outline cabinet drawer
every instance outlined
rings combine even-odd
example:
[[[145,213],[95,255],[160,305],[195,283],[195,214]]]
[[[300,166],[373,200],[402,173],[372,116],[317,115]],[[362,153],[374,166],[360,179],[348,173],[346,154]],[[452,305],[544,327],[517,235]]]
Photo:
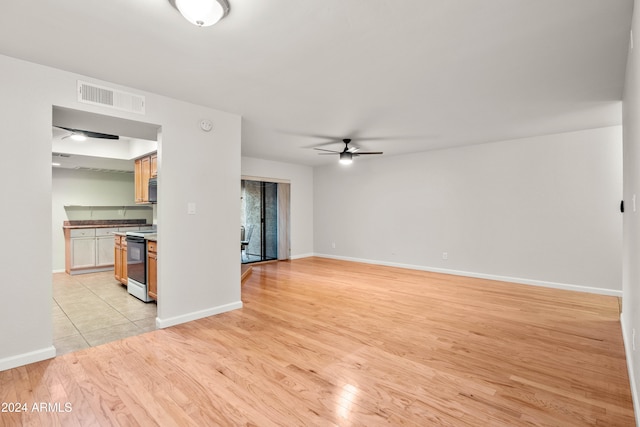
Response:
[[[96,236],[110,236],[114,234],[112,233],[119,231],[119,229],[117,228],[97,228],[96,231]]]
[[[147,248],[148,252],[152,252],[157,253],[157,242],[155,241],[147,241]]]
[[[71,229],[70,232],[70,237],[74,238],[75,237],[95,237],[96,229],[94,228],[88,228],[86,229]]]

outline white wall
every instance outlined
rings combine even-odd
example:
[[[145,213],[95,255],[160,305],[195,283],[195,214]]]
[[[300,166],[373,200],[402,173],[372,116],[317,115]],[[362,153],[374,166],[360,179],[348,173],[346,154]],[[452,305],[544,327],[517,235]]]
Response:
[[[83,219],[144,219],[148,224],[153,222],[153,211],[151,206],[135,206],[134,183],[134,173],[120,173],[52,168],[52,254],[53,271],[63,271],[65,267],[65,248],[63,228],[63,221]],[[87,207],[81,209],[76,207],[65,210],[65,205],[79,205]],[[98,207],[113,206],[112,210]],[[125,206],[133,207],[129,209],[121,209]]]
[[[634,331],[640,332],[640,261],[640,212],[632,209],[633,196],[640,197],[640,51],[640,2],[634,1],[633,32],[635,49],[629,49],[623,106],[624,149],[624,198],[627,208],[624,215],[623,233],[624,237],[623,266],[623,305],[621,320],[623,331],[637,423],[640,426],[640,408],[638,400],[638,391],[640,376],[640,352],[633,350]],[[639,344],[636,337],[636,347],[640,349]]]
[[[622,174],[621,127],[612,127],[494,143],[394,157],[358,158],[348,167],[336,164],[314,169],[314,216],[315,252],[327,256],[370,261],[564,288],[621,294],[621,216],[618,209],[622,194]],[[447,252],[449,259],[443,260],[443,252]]]
[[[291,185],[291,258],[297,258],[312,255],[313,251],[313,171],[312,167],[246,157],[242,157],[241,175],[276,179],[289,180]]]
[[[162,130],[159,146],[159,202],[157,215],[159,230],[159,280],[158,325],[162,327],[240,307],[240,270],[238,265],[237,238],[238,209],[240,173],[240,140],[241,120],[238,116],[46,67],[0,55],[0,131],[3,154],[0,158],[0,196],[4,207],[0,218],[5,225],[4,240],[11,243],[11,249],[3,253],[3,278],[0,291],[0,370],[54,356],[55,351],[52,345],[51,293],[52,245],[19,245],[22,241],[37,242],[52,235],[52,218],[51,130],[53,105],[161,125]],[[77,78],[145,95],[147,114],[143,116],[77,103],[75,90]],[[198,123],[203,117],[214,121],[214,131],[206,133],[199,130]],[[187,202],[197,203],[196,215],[187,215]]]

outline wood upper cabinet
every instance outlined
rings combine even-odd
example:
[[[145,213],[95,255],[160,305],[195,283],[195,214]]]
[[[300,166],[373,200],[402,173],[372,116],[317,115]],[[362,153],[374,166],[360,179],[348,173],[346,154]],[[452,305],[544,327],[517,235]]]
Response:
[[[135,160],[134,174],[135,190],[135,203],[140,204],[149,203],[148,190],[148,186],[149,178],[157,176],[157,153],[152,154]]]
[[[157,153],[153,153],[155,154],[151,154],[150,159],[150,176],[153,177],[157,177]]]
[[[148,275],[147,284],[147,292],[149,297],[154,299],[157,301],[157,241],[147,241],[147,271]]]
[[[135,193],[135,203],[142,203],[142,164],[141,159],[135,159],[134,171]]]

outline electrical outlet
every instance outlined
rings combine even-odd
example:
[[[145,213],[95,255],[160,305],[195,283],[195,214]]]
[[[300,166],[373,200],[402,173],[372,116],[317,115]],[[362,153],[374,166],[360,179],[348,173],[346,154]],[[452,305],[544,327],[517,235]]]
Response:
[[[636,349],[636,331],[634,327],[632,330],[632,346],[634,352]]]
[[[443,252],[442,254],[442,258],[443,260],[447,260],[448,258],[448,254],[447,252]]]
[[[333,241],[331,245],[334,250],[336,247],[336,243],[334,242]]]

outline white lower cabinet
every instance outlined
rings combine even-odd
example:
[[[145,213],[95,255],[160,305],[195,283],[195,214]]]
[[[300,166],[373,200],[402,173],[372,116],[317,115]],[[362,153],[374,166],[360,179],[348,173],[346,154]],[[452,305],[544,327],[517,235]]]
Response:
[[[114,266],[114,235],[113,233],[118,231],[118,228],[98,228],[96,231],[96,266]]]
[[[96,241],[95,237],[86,238],[80,237],[82,238],[71,238],[71,268],[86,268],[96,266]]]
[[[115,262],[114,257],[115,252],[114,239],[114,232],[120,231],[139,230],[139,227],[133,227],[111,228],[92,228],[70,229],[65,231],[66,253],[67,258],[65,271],[70,274],[74,274],[108,270],[113,267]]]
[[[111,236],[104,236],[96,238],[96,266],[109,266],[114,264],[114,238],[111,234]]]

